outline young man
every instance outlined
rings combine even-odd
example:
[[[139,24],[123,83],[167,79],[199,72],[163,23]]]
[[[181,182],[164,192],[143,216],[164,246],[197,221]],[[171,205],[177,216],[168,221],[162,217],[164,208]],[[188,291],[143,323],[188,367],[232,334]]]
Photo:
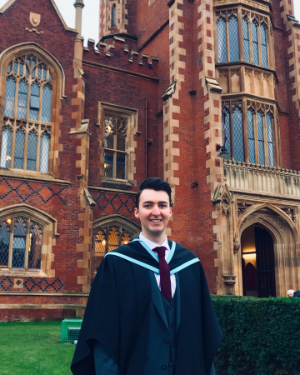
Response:
[[[172,214],[171,189],[168,183],[158,178],[148,178],[140,185],[136,200],[135,216],[140,220],[142,229],[138,239],[107,254],[102,262],[92,287],[71,369],[74,375],[209,375],[214,374],[213,360],[221,341],[222,336],[211,301],[204,272],[200,261],[192,252],[178,244],[168,241],[165,231]]]

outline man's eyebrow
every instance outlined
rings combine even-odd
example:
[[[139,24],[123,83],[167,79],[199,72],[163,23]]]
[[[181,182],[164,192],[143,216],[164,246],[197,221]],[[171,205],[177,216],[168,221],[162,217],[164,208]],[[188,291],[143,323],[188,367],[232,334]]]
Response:
[[[155,203],[152,201],[147,201],[143,202],[143,204],[151,203]],[[169,203],[166,201],[160,201],[157,203]]]

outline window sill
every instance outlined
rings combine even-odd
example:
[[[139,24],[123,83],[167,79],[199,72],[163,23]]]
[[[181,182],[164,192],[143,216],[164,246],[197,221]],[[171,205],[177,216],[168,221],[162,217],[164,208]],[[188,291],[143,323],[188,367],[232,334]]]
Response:
[[[0,278],[1,276],[20,277],[46,277],[47,275],[46,273],[41,270],[23,270],[21,269],[11,270],[3,268],[4,269],[0,269]]]
[[[122,185],[128,187],[133,187],[134,185],[127,180],[117,179],[103,178],[102,181],[102,183],[107,184]]]
[[[50,182],[65,185],[71,185],[71,181],[57,179],[55,178],[49,174],[39,172],[31,171],[19,170],[15,170],[0,168],[0,176],[15,178],[19,179],[41,181]]]

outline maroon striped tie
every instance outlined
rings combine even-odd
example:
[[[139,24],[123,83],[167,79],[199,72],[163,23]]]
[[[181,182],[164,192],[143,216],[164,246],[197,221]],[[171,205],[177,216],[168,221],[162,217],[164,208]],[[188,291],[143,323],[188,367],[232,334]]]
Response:
[[[161,292],[166,299],[170,302],[172,299],[171,281],[170,278],[170,269],[165,259],[165,252],[166,248],[162,246],[161,247],[157,247],[152,250],[155,252],[157,252],[159,260],[160,279],[161,291]]]

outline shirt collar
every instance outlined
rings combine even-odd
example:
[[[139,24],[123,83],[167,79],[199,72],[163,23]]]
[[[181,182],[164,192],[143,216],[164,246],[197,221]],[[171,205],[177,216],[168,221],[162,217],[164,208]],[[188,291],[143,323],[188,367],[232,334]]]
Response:
[[[151,241],[144,236],[141,231],[139,236],[140,240],[141,240],[146,243],[151,250],[153,250],[155,247],[162,246],[166,247],[167,250],[170,250],[168,240],[166,235],[165,238],[165,239],[161,245],[158,245],[158,244]]]

